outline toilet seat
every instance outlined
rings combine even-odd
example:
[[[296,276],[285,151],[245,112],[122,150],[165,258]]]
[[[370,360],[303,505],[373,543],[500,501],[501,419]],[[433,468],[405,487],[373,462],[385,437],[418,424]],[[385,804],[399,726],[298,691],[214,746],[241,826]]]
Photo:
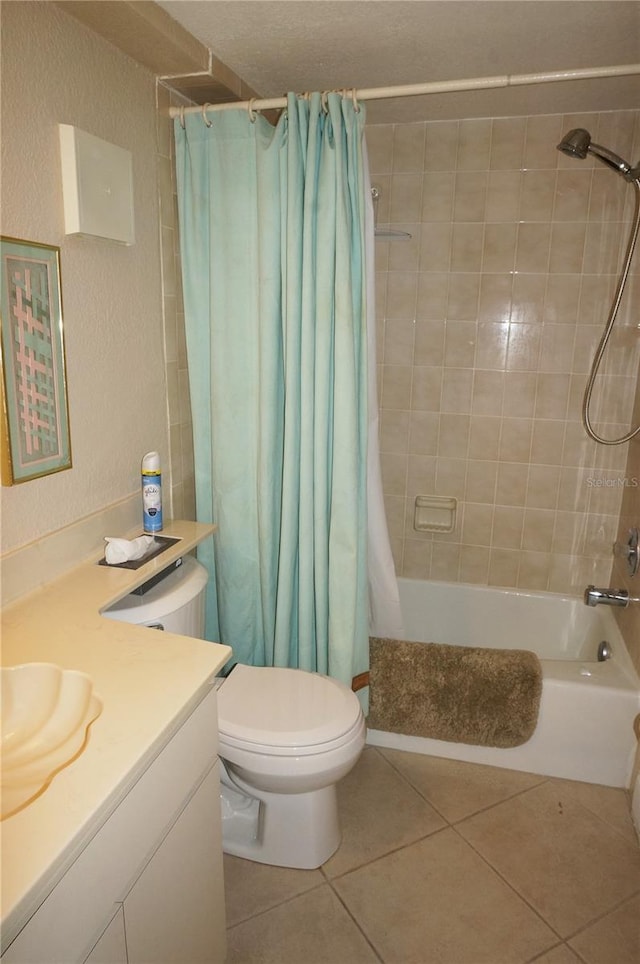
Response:
[[[228,746],[273,756],[303,756],[327,752],[348,743],[361,725],[361,709],[358,699],[348,687],[333,678],[300,670],[275,667],[255,667],[238,664],[220,687],[218,694],[218,710],[221,747]]]

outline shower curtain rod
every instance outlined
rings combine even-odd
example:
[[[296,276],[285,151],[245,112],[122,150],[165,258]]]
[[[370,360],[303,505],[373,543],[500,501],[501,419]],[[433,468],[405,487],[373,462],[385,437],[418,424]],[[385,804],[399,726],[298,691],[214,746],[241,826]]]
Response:
[[[640,74],[640,64],[623,65],[565,70],[544,73],[512,74],[388,87],[368,88],[346,88],[343,92],[353,97],[355,101],[361,101],[423,95],[427,94],[521,86],[555,82],[612,77]],[[169,113],[171,117],[200,112],[204,116],[207,112],[241,108],[253,111],[276,109],[286,107],[287,101],[286,97],[279,97],[214,104],[204,103],[204,105],[188,107],[171,107]]]

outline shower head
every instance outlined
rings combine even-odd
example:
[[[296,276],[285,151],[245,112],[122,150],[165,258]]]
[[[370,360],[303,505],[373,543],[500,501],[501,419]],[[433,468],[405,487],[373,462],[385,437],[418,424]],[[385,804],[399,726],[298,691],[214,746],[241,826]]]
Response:
[[[581,159],[586,159],[591,140],[591,137],[588,131],[584,129],[573,129],[566,134],[557,146],[558,150],[569,156]]]
[[[578,128],[568,132],[557,146],[558,150],[571,157],[585,159],[588,153],[592,153],[603,163],[615,171],[629,181],[636,180],[640,175],[640,168],[632,169],[630,165],[618,155],[606,148],[592,142],[590,133],[584,129]]]

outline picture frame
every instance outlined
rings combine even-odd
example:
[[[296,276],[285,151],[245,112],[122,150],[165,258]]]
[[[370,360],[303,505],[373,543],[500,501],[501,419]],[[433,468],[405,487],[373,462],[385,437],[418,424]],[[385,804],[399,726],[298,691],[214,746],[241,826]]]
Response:
[[[0,236],[0,315],[1,329],[0,356],[2,391],[1,481],[3,485],[17,484],[71,468],[72,464],[66,373],[60,263],[60,249],[52,245]]]

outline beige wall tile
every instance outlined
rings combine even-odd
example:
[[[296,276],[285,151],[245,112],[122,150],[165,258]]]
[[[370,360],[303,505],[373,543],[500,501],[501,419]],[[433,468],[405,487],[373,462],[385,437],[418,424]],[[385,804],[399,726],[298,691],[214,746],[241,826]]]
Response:
[[[518,582],[518,570],[520,553],[516,549],[496,548],[491,548],[490,557],[488,584],[491,585],[505,587],[510,587],[517,586]]]
[[[411,386],[412,370],[410,366],[403,366],[383,365],[381,404],[381,409],[409,410],[411,396]]]
[[[502,421],[499,451],[499,459],[503,461],[528,463],[530,458],[533,424],[532,419],[506,417]]]
[[[454,221],[484,221],[485,209],[488,186],[488,175],[483,172],[465,172],[456,175],[454,192]]]
[[[528,117],[526,122],[525,145],[523,162],[525,169],[556,169],[560,155],[556,148],[566,129],[564,119],[561,115],[538,115]]]
[[[395,125],[379,125],[367,127],[366,139],[369,165],[371,172],[377,175],[391,172],[393,160],[393,145]]]
[[[488,579],[490,558],[490,551],[488,547],[477,546],[473,545],[466,545],[460,549],[458,580],[464,583],[476,583],[486,584]]]
[[[518,231],[515,266],[518,272],[548,272],[549,260],[551,237],[551,224],[547,222],[538,223],[528,222],[521,222]]]
[[[417,172],[421,175],[423,170],[426,128],[424,124],[394,125],[393,146],[393,172]]]
[[[543,320],[543,308],[547,279],[546,275],[532,273],[528,274],[516,274],[513,280],[513,290],[511,312],[511,321],[519,323],[537,323]]]
[[[458,145],[458,121],[445,121],[426,125],[425,160],[425,171],[450,171],[455,170]]]
[[[535,406],[537,377],[534,372],[509,371],[504,374],[504,413],[516,417],[530,417],[534,414]]]
[[[412,411],[409,415],[409,430],[408,451],[412,454],[437,455],[439,427],[439,417],[436,413],[417,411]]]
[[[417,285],[418,276],[417,272],[401,271],[388,272],[387,283],[386,308],[388,317],[399,319],[414,319],[416,315]]]
[[[517,549],[521,547],[524,516],[524,509],[519,507],[496,505],[494,511],[491,546],[495,547]]]
[[[506,366],[507,349],[509,334],[509,325],[501,322],[483,322],[478,324],[478,338],[476,352],[476,365],[478,369],[497,370],[503,371]]]
[[[501,415],[503,406],[503,398],[505,390],[505,373],[501,371],[488,371],[476,369],[474,375],[474,385],[472,399],[472,413],[476,415]]]
[[[413,360],[415,324],[412,319],[398,320],[388,319],[385,324],[382,360],[384,364],[395,365],[413,365]]]
[[[413,365],[418,366],[442,366],[444,358],[445,334],[445,321],[417,318],[414,336],[414,352]]]
[[[532,551],[524,549],[520,554],[517,587],[532,591],[543,591],[548,589],[548,577],[551,559],[550,553]]]
[[[523,180],[523,176],[520,171],[493,171],[489,173],[486,204],[486,222],[515,222],[518,218],[519,206]]]
[[[512,307],[514,276],[510,273],[500,273],[482,274],[481,279],[478,312],[478,321],[499,323],[507,323],[510,319],[512,312]]]
[[[490,166],[492,170],[520,170],[522,166],[525,140],[526,118],[522,117],[493,119],[492,132]]]
[[[451,271],[480,271],[482,266],[483,252],[484,226],[480,223],[461,222],[454,224],[451,249]]]
[[[447,305],[447,318],[453,320],[475,320],[477,316],[481,274],[461,272],[451,272]]]
[[[550,171],[544,170],[528,170],[523,173],[520,207],[520,217],[522,221],[542,222],[551,220],[553,212],[557,174],[555,170]]]
[[[475,118],[460,121],[458,135],[457,164],[458,170],[487,171],[489,166],[491,147],[491,120],[484,118]]]
[[[480,546],[489,547],[491,543],[494,510],[494,506],[466,502],[464,509],[464,519],[462,532],[463,542],[466,546]]]
[[[447,171],[439,172],[425,173],[423,178],[422,201],[422,222],[437,221],[444,221],[448,222],[452,220],[455,179],[455,173]]]
[[[514,223],[488,223],[485,227],[482,268],[484,272],[509,272],[513,270],[515,257],[515,243],[518,226]]]
[[[468,452],[470,459],[493,459],[497,460],[500,446],[500,435],[502,424],[501,419],[497,417],[472,415],[470,422],[469,447]]]
[[[468,414],[471,410],[473,371],[469,369],[448,368],[444,369],[442,386],[441,405],[441,412],[461,414]]]
[[[405,454],[409,449],[409,436],[410,416],[408,411],[381,410],[380,414],[379,439],[380,450],[384,453],[396,453]]]
[[[538,367],[542,334],[541,325],[513,323],[508,328],[508,342],[505,366],[509,372],[530,371],[535,371]]]
[[[582,221],[587,219],[593,172],[587,169],[577,168],[557,173],[553,219],[559,221]]]
[[[481,460],[469,460],[467,470],[465,492],[465,497],[468,501],[491,505],[495,505],[498,468],[499,463],[495,461]]]
[[[393,222],[410,222],[416,220],[416,212],[421,210],[422,204],[422,184],[423,180],[422,173],[393,173],[391,180],[391,194],[389,220]]]
[[[544,321],[557,324],[573,324],[577,321],[580,295],[580,276],[573,274],[557,274],[550,277],[547,284],[544,306]]]
[[[529,551],[542,552],[547,553],[552,549],[555,520],[555,511],[540,509],[527,509],[524,516],[522,539],[522,548]]]
[[[529,471],[526,498],[526,505],[533,508],[544,509],[555,509],[558,499],[558,495],[561,473],[560,467],[535,464],[530,464]]]
[[[459,581],[460,545],[456,544],[438,543],[433,546],[429,577],[432,579],[455,582]]]
[[[434,221],[424,223],[422,227],[419,270],[423,272],[449,272],[451,263],[451,246],[453,233],[452,222]]]

